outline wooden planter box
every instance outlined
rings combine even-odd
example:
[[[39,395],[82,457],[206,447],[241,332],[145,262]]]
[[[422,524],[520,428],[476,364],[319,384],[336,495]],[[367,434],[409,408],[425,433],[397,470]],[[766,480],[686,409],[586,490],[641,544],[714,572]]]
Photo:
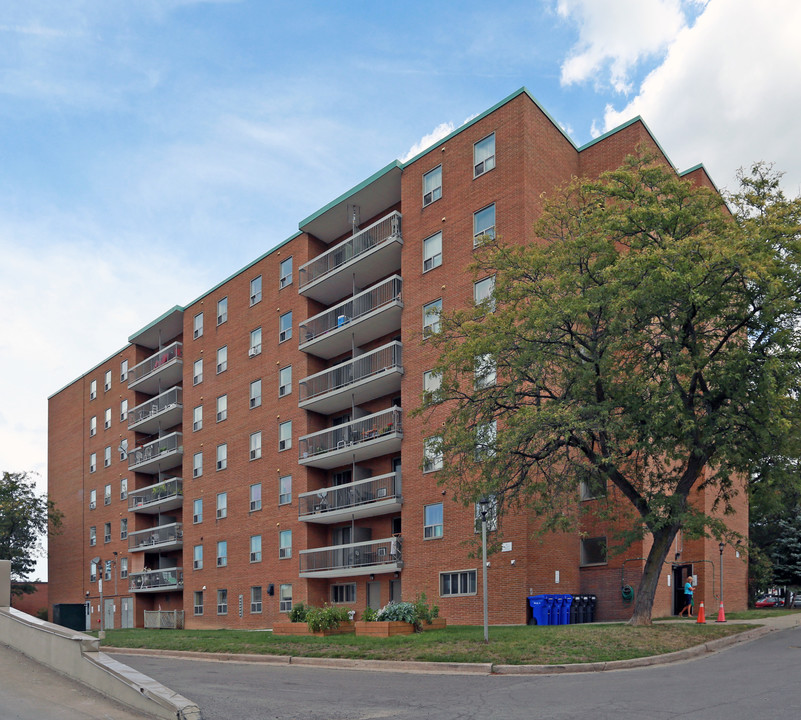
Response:
[[[339,627],[315,632],[309,632],[308,625],[304,622],[299,622],[295,623],[287,621],[273,623],[273,635],[295,635],[318,636],[324,636],[353,633],[354,631],[354,624],[348,621],[341,623]]]
[[[432,623],[428,624],[425,622],[422,623],[422,631],[442,629],[446,628],[447,622],[445,618],[438,617],[433,619],[432,618]]]
[[[401,621],[376,621],[372,622],[362,621],[355,621],[356,636],[390,637],[396,635],[405,635],[414,633],[414,626],[408,623]]]

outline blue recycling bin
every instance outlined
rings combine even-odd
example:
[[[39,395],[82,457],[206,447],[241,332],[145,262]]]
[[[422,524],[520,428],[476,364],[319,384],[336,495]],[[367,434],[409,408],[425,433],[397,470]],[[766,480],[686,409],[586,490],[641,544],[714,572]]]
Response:
[[[561,596],[554,594],[546,594],[549,610],[549,625],[559,625],[561,617],[560,611],[561,609]]]
[[[570,624],[571,614],[572,595],[568,594],[564,594],[561,599],[561,624],[566,625]]]
[[[540,625],[549,625],[549,614],[547,602],[545,595],[538,595],[536,596],[529,596],[528,601],[531,608],[533,624]]]

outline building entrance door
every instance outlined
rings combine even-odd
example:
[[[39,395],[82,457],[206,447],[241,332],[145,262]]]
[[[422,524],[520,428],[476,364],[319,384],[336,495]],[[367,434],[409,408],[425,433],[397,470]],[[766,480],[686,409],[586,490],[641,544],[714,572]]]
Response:
[[[390,593],[389,598],[390,602],[401,602],[401,579],[391,579],[390,582]]]
[[[673,614],[678,616],[685,604],[685,600],[683,588],[687,577],[692,574],[692,564],[674,565],[672,571],[673,595]]]
[[[132,598],[126,597],[121,599],[121,628],[134,628]]]
[[[367,606],[373,609],[377,610],[381,608],[380,593],[380,582],[376,581],[367,582]]]
[[[92,630],[91,623],[91,603],[87,601],[85,604],[85,630]]]
[[[115,607],[115,599],[104,599],[104,629],[114,629]]]

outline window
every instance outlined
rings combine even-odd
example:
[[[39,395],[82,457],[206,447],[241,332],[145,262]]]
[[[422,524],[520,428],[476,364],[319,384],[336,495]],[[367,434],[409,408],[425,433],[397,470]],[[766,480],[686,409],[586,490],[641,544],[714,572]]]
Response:
[[[203,360],[199,359],[193,363],[193,385],[197,385],[203,381]]]
[[[104,569],[104,579],[108,581],[112,579],[113,564],[111,560],[106,560],[104,564],[105,568]]]
[[[193,431],[198,431],[202,429],[203,425],[203,410],[202,405],[194,408],[193,411]]]
[[[197,339],[203,335],[203,314],[202,312],[194,316],[193,323],[193,339]]]
[[[224,443],[217,446],[216,457],[216,470],[219,471],[223,470],[227,468],[227,445],[228,444]]]
[[[279,451],[283,451],[292,448],[292,421],[287,421],[279,424]]]
[[[96,490],[91,490],[90,493],[90,498],[89,509],[93,511],[96,507]]]
[[[127,499],[128,493],[128,485],[127,478],[122,478],[120,482],[120,500],[124,500]]]
[[[493,296],[495,277],[488,277],[474,283],[474,301],[477,306],[482,304],[491,312],[495,312],[495,302]]]
[[[227,492],[217,493],[216,504],[216,518],[219,519],[225,518],[227,515]]]
[[[111,428],[112,420],[112,413],[111,408],[107,408],[104,412],[104,429],[108,429]]]
[[[193,523],[196,524],[203,522],[203,498],[193,499]]]
[[[228,300],[227,296],[220,299],[217,303],[217,324],[218,326],[226,322],[228,318]]]
[[[124,437],[121,441],[118,447],[119,454],[119,458],[121,462],[127,458],[128,454],[128,439]]]
[[[443,460],[440,445],[442,439],[439,436],[427,437],[424,443],[424,461],[423,472],[432,472],[442,469],[443,465]]]
[[[227,589],[218,589],[217,594],[217,615],[226,615],[228,611],[227,596]]]
[[[111,505],[111,484],[106,484],[104,488],[104,505]],[[107,449],[110,451],[110,448]]]
[[[605,479],[597,478],[593,478],[586,480],[582,480],[580,484],[580,496],[582,501],[590,500],[599,498],[606,497],[607,493],[607,488]]]
[[[292,283],[293,259],[290,257],[281,262],[279,268],[279,289],[283,288]]]
[[[423,273],[442,265],[442,233],[438,232],[423,241]]]
[[[279,397],[285,396],[291,393],[292,379],[292,366],[283,367],[279,372]]]
[[[290,612],[292,608],[292,584],[281,584],[279,587],[279,612]]]
[[[217,350],[217,354],[216,373],[219,374],[227,370],[227,346],[223,346]]]
[[[204,607],[204,602],[203,591],[194,591],[194,599],[193,603],[194,609],[194,615],[199,616],[203,615]]]
[[[106,392],[111,389],[112,377],[112,372],[113,371],[109,370],[105,372],[104,385],[104,391]]]
[[[90,546],[95,546],[96,544],[96,526],[90,526],[89,531],[89,542]]]
[[[198,452],[193,455],[193,478],[197,478],[202,476],[203,472],[203,457],[202,452]]]
[[[335,584],[331,586],[331,597],[332,603],[356,603],[356,583],[347,583],[345,584]]]
[[[279,343],[286,341],[292,337],[292,312],[290,311],[280,316],[279,321]]]
[[[250,460],[260,459],[262,455],[262,445],[261,447],[262,436],[261,431],[250,434],[250,451],[249,456]]]
[[[124,518],[120,520],[120,539],[123,540],[127,539],[128,533],[128,518]]]
[[[607,544],[606,537],[598,537],[594,538],[584,538],[581,540],[580,557],[581,566],[605,564],[607,561]]]
[[[474,213],[474,230],[473,246],[476,247],[480,245],[483,240],[495,238],[495,203]]]
[[[442,168],[441,165],[423,175],[423,205],[424,207],[441,198],[442,192]]]
[[[262,487],[261,483],[257,483],[250,486],[249,499],[249,507],[251,512],[261,510],[262,506]]]
[[[91,453],[90,455],[89,466],[89,472],[93,474],[96,470],[96,453]]]
[[[93,379],[90,383],[90,390],[89,397],[90,401],[95,399],[97,395],[97,381]]]
[[[120,369],[120,382],[123,383],[127,380],[128,372],[128,365],[129,363],[127,359],[121,362]]]
[[[128,412],[128,399],[123,399],[120,404],[120,423],[124,423],[126,420]]]
[[[477,177],[491,170],[495,167],[495,136],[494,133],[481,140],[474,145],[474,177]]]
[[[262,276],[260,275],[250,281],[250,307],[261,301],[262,297]]]
[[[227,565],[227,541],[217,541],[217,554],[216,563],[217,567],[223,567]]]
[[[435,333],[439,332],[440,328],[440,317],[442,310],[442,300],[439,299],[423,306],[423,337],[426,338]]]
[[[262,558],[262,535],[255,535],[250,538],[250,563],[261,562]]]
[[[216,407],[216,420],[218,423],[223,421],[227,419],[227,395],[222,395],[217,398]]]
[[[128,577],[128,557],[124,557],[120,559],[120,579],[124,579]]]
[[[95,582],[97,579],[97,566],[94,562],[90,562],[90,582]]]
[[[251,592],[250,613],[262,613],[262,586],[251,586]]]
[[[292,554],[292,530],[284,530],[279,532],[279,558],[282,559],[291,558]]]
[[[199,570],[203,568],[203,545],[195,545],[193,548],[193,570]]]
[[[498,511],[497,497],[494,495],[489,495],[490,502],[487,511],[486,522],[487,520],[487,531],[497,531]],[[482,520],[480,503],[476,502],[474,511],[475,515],[475,532],[481,532],[481,528]]]
[[[288,475],[279,478],[279,505],[290,504],[292,501],[292,476]]]
[[[440,538],[443,534],[443,507],[442,502],[424,506],[424,539]]]
[[[261,405],[262,397],[262,384],[261,379],[250,382],[250,395],[249,406],[251,410]]]
[[[89,436],[91,437],[95,435],[96,434],[97,426],[97,420],[96,416],[92,416],[90,419],[90,423]]]
[[[249,356],[253,357],[262,353],[262,329],[260,327],[251,331],[250,336],[250,343]]]
[[[441,385],[441,375],[433,371],[425,371],[423,375],[423,391],[428,396],[427,399],[432,402],[437,401],[436,395],[440,389]]]
[[[111,464],[111,447],[107,445],[104,449],[104,467],[109,467]],[[108,500],[105,504],[110,504],[110,494]]]
[[[465,571],[447,572],[440,573],[440,596],[472,595],[476,594],[476,570],[463,570]]]
[[[104,523],[104,543],[108,543],[111,542],[111,524],[111,522]]]
[[[476,437],[475,458],[478,463],[486,458],[494,456],[497,433],[497,423],[494,419],[493,421],[479,424],[476,429]]]

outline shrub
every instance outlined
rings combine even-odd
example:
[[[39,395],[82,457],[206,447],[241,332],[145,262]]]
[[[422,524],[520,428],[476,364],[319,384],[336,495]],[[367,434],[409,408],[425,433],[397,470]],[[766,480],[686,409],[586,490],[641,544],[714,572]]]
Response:
[[[303,602],[299,602],[294,605],[291,610],[288,617],[289,617],[290,622],[306,622],[306,618],[309,607],[305,606]]]
[[[306,615],[306,621],[310,632],[316,632],[339,627],[341,623],[349,619],[348,609],[341,607],[336,607],[326,604],[322,608],[308,607]]]
[[[430,625],[433,619],[439,617],[439,608],[436,604],[429,607],[425,593],[423,592],[417,596],[414,604],[420,621]]]
[[[371,622],[376,621],[377,617],[377,611],[372,608],[368,607],[362,612],[361,619],[362,621]]]
[[[412,603],[408,602],[391,602],[377,613],[376,620],[381,621],[402,621],[414,625],[416,631],[421,630],[421,623],[418,615],[416,606]]]

